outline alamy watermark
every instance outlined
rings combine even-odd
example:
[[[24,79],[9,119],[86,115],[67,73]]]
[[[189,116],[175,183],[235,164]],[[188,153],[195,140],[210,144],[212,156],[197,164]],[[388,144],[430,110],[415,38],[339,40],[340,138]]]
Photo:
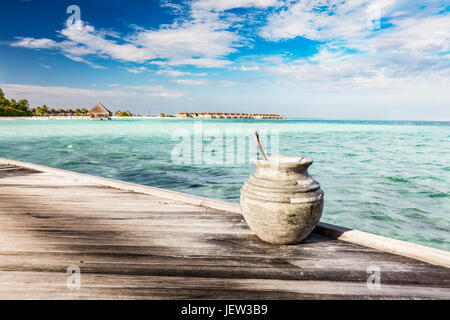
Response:
[[[71,5],[67,7],[66,13],[71,15],[66,21],[67,28],[68,27],[74,26],[78,25],[81,20],[81,10],[79,6],[75,5]]]
[[[367,268],[367,272],[369,275],[366,282],[368,290],[377,290],[381,289],[381,268],[376,265],[372,265]]]
[[[252,159],[258,156],[257,146],[253,136],[255,129],[230,128],[222,129],[212,127],[204,129],[202,121],[194,121],[193,130],[185,128],[176,129],[172,134],[172,141],[176,141],[177,143],[171,152],[171,159],[174,164],[187,165],[223,165],[227,166],[240,165],[250,163]],[[279,129],[263,129],[258,130],[261,142],[268,154],[279,154]]]
[[[75,265],[70,265],[67,269],[66,273],[70,274],[68,277],[66,281],[67,288],[70,290],[79,290],[81,287],[81,271],[79,266]]]

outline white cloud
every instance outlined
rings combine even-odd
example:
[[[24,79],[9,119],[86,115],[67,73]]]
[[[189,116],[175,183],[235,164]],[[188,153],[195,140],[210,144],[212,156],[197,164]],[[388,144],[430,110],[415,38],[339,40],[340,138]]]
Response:
[[[200,58],[189,58],[185,59],[180,59],[172,60],[168,62],[164,62],[158,61],[152,62],[150,63],[160,65],[164,66],[166,65],[175,66],[193,66],[201,68],[221,68],[232,64],[232,62],[228,60],[222,59]]]
[[[70,41],[64,41],[60,43],[54,48],[59,48],[65,53],[69,55],[81,57],[82,56],[96,54],[97,52],[95,49],[87,47],[88,46],[83,45]]]
[[[203,72],[204,73],[199,73],[185,72],[177,70],[169,69],[164,69],[157,71],[158,76],[159,75],[167,75],[172,77],[189,76],[197,76],[202,77],[207,76],[207,73]]]
[[[439,65],[433,65],[427,60],[423,60],[419,57],[414,58],[406,57],[399,62],[394,56],[391,60],[385,58],[376,61],[370,56],[348,54],[344,49],[324,46],[316,55],[306,59],[300,59],[267,67],[266,70],[278,76],[281,81],[293,82],[309,88],[325,91],[345,89],[349,92],[362,89],[375,89],[392,90],[408,88],[412,89],[416,86],[421,86],[432,81],[436,83],[440,82],[445,85],[450,76],[450,68],[445,68],[441,70]]]
[[[394,15],[402,5],[406,5],[413,6],[412,2],[417,1],[395,0],[372,1],[362,0],[336,1],[335,0],[305,0],[292,2],[278,12],[269,16],[267,25],[262,28],[260,33],[263,38],[275,41],[285,39],[292,39],[298,36],[313,40],[323,41],[338,40],[345,40],[372,35],[371,20],[377,18],[377,12],[382,19],[390,15]]]
[[[11,46],[35,49],[59,50],[67,57],[75,61],[83,62],[95,67],[100,67],[86,59],[93,56],[137,63],[152,62],[167,65],[190,65],[205,68],[223,67],[232,63],[224,58],[230,54],[236,52],[238,46],[241,39],[236,33],[228,30],[230,23],[221,20],[219,15],[208,11],[194,10],[191,18],[177,21],[170,25],[162,25],[158,30],[148,30],[141,27],[135,29],[133,34],[122,38],[120,44],[117,34],[96,29],[92,26],[82,21],[66,25],[59,33],[66,39],[59,42],[45,38],[38,39],[32,38],[18,38]]]
[[[143,67],[136,67],[134,68],[125,68],[126,71],[130,73],[137,74],[143,73],[144,72],[148,72],[149,70],[147,68]]]
[[[49,49],[54,48],[58,46],[58,43],[50,39],[45,38],[37,39],[26,37],[28,38],[20,38],[15,42],[12,43],[11,46],[16,47],[22,47],[36,49]]]
[[[239,37],[235,34],[229,31],[225,30],[227,26],[214,20],[210,20],[205,22],[193,21],[195,22],[185,22],[181,24],[175,24],[168,27],[157,30],[147,30],[136,33],[130,40],[137,45],[153,50],[156,58],[164,59],[168,65],[192,65],[200,67],[221,67],[231,62],[222,59],[227,55],[236,51],[235,47],[239,41]]]
[[[228,87],[229,87],[242,84],[236,81],[228,80],[212,81],[204,79],[174,79],[170,81],[183,85],[198,86],[212,85],[217,84],[221,86]]]
[[[237,85],[241,84],[240,83],[235,81],[229,80],[221,80],[220,83],[222,86],[229,87]]]
[[[193,2],[192,7],[195,9],[211,10],[222,11],[228,10],[236,8],[266,8],[274,6],[277,4],[278,0],[197,0]]]
[[[207,85],[211,83],[207,80],[201,79],[175,79],[171,81],[173,82],[184,85]]]
[[[241,66],[240,70],[243,71],[259,71],[260,69],[260,67],[256,65],[257,66]]]
[[[21,47],[33,49],[50,49],[59,50],[68,58],[75,61],[85,63],[95,68],[102,68],[102,67],[85,59],[84,56],[95,54],[101,56],[107,56],[118,60],[138,62],[142,62],[148,59],[154,58],[151,52],[128,43],[122,44],[117,44],[115,40],[110,40],[105,37],[111,34],[95,30],[95,28],[79,20],[76,24],[70,25],[59,32],[67,39],[59,42],[49,39],[20,38],[10,45],[14,47]]]
[[[90,66],[95,69],[105,69],[107,68],[102,66],[91,62],[92,61],[88,61],[81,57],[75,56],[68,54],[63,54],[69,59],[78,62],[84,63]]]
[[[181,14],[185,8],[185,6],[181,3],[177,3],[176,1],[178,0],[173,0],[173,2],[169,0],[160,0],[160,3],[161,7],[168,8],[173,12],[171,13],[180,14]]]
[[[73,43],[83,45],[98,54],[103,54],[109,56],[114,59],[126,61],[142,62],[146,60],[155,58],[151,51],[141,48],[129,43],[122,44],[118,44],[113,40],[108,40],[103,32],[96,31],[94,27],[84,23],[85,22],[79,21],[77,23],[63,29],[60,33],[63,35]]]
[[[325,84],[335,88],[383,87],[388,88],[403,86],[408,82],[414,83],[428,81],[449,81],[450,62],[441,56],[450,49],[450,13],[442,13],[442,1],[430,1],[424,6],[423,2],[398,0],[371,2],[372,6],[380,8],[382,23],[391,24],[380,30],[369,29],[367,21],[373,18],[368,8],[369,2],[361,0],[353,1],[300,1],[268,17],[268,23],[261,31],[260,35],[272,41],[302,37],[323,42],[318,53],[311,57],[271,65],[267,69],[273,73],[288,77],[292,80],[310,86],[324,88]]]
[[[300,83],[307,87],[318,87],[329,90],[332,87],[345,87],[353,90],[363,86],[370,80],[369,85],[373,85],[376,78],[380,83],[378,70],[366,60],[348,55],[341,50],[324,47],[315,55],[308,59],[299,59],[294,61],[267,67],[268,71],[281,76],[286,79]]]
[[[164,86],[158,85],[154,86],[144,85],[139,85],[137,86],[127,86],[123,88],[128,89],[129,89],[138,91],[143,93],[148,96],[152,96],[170,98],[177,98],[185,95],[189,93],[189,92],[165,88]]]
[[[412,53],[433,54],[450,50],[450,14],[443,14],[426,17],[406,17],[402,19],[395,20],[395,27],[377,32],[375,36],[365,39],[358,39],[349,41],[348,46],[355,49],[368,51],[372,54],[382,54],[386,52],[393,52],[405,54]]]

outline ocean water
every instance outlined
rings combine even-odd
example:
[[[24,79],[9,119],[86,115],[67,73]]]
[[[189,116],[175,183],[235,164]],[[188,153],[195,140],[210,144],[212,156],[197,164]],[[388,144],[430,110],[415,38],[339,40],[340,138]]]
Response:
[[[375,121],[279,120],[208,120],[200,121],[176,119],[115,119],[111,121],[63,120],[41,121],[18,120],[10,121],[0,121],[0,157],[25,161],[95,175],[194,194],[238,203],[242,184],[255,169],[248,158],[252,157],[251,148],[246,147],[246,161],[217,161],[222,154],[216,152],[216,163],[195,161],[195,146],[190,143],[192,153],[191,162],[180,163],[180,158],[173,158],[173,149],[181,146],[180,139],[173,137],[182,135],[186,138],[201,126],[204,132],[224,134],[228,131],[243,134],[256,129],[261,133],[266,150],[288,155],[303,155],[315,160],[308,172],[320,183],[325,193],[325,205],[322,221],[398,239],[417,243],[450,251],[450,122]],[[242,144],[234,139],[220,139],[215,141],[225,158],[237,152],[234,147]],[[209,138],[204,136],[203,149],[211,146]],[[270,133],[271,138],[265,141],[265,132]]]

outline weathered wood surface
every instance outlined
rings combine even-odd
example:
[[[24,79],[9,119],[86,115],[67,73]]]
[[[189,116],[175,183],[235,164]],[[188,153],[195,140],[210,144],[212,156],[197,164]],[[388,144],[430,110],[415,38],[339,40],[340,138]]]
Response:
[[[333,239],[316,233],[311,234],[302,244],[293,246],[273,246],[258,240],[238,214],[215,210],[165,198],[111,188],[91,182],[79,181],[71,177],[0,164],[0,299],[7,299],[278,299],[347,298],[354,299],[419,298],[450,299],[450,269]],[[66,269],[73,264],[81,269],[81,289],[71,291],[66,284],[68,276]],[[366,270],[370,266],[378,266],[381,272],[381,289],[369,289],[366,282],[369,275]]]

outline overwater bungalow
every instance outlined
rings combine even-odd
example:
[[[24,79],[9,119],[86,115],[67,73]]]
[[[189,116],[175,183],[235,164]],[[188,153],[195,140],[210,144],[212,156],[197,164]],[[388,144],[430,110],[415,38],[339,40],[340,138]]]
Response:
[[[182,118],[191,118],[214,119],[283,119],[285,116],[278,114],[260,114],[238,113],[215,113],[205,112],[197,113],[179,112],[175,117]]]

